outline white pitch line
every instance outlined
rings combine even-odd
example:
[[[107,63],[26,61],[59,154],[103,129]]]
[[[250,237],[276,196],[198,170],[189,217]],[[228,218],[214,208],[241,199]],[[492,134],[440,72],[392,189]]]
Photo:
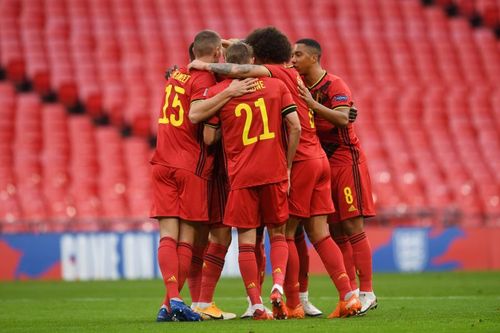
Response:
[[[500,295],[486,295],[482,296],[468,295],[449,295],[447,296],[384,296],[376,297],[380,300],[385,301],[432,300],[480,300],[486,298],[492,298],[496,300],[500,300]],[[155,298],[153,297],[122,297],[118,298],[112,297],[70,297],[68,298],[61,298],[60,301],[83,302],[113,302],[126,299],[137,300],[150,300]],[[21,298],[14,299],[4,299],[0,300],[0,304],[3,303],[30,302],[39,299]],[[220,297],[216,296],[216,300],[241,301],[246,301],[246,297]],[[317,297],[311,296],[311,300],[317,299],[324,300],[337,300],[338,296],[323,296]]]

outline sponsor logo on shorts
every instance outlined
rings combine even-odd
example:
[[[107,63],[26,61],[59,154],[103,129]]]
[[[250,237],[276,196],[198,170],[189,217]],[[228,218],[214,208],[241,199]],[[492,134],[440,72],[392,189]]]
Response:
[[[349,212],[353,212],[359,210],[353,205],[351,205],[348,210]]]

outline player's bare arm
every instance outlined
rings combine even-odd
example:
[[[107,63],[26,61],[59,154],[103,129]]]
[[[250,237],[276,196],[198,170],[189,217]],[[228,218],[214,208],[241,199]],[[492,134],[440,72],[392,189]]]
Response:
[[[349,122],[349,107],[338,107],[334,109],[331,109],[323,105],[314,99],[311,94],[309,90],[301,83],[299,83],[298,88],[300,96],[305,100],[308,106],[312,110],[324,119],[336,126],[341,127],[347,126]]]
[[[221,63],[207,63],[199,60],[195,60],[188,65],[188,69],[194,69],[201,70],[210,71],[214,73],[224,75],[235,78],[265,77],[270,76],[270,72],[266,67],[261,65],[245,64]]]
[[[234,80],[228,87],[218,94],[212,97],[202,101],[197,101],[191,104],[189,115],[190,121],[195,124],[209,119],[215,115],[231,98],[240,96],[253,91],[257,79],[252,78],[248,78],[244,80]]]
[[[204,125],[203,136],[204,142],[206,145],[210,145],[214,144],[220,140],[221,138],[221,131],[219,127],[218,126],[214,126],[210,124],[206,124]]]
[[[288,138],[287,161],[287,167],[290,171],[294,159],[297,147],[298,146],[301,132],[301,128],[300,121],[298,115],[296,111],[288,113],[284,118],[287,128]]]
[[[290,185],[291,175],[291,171],[292,165],[300,138],[301,130],[300,120],[296,111],[288,113],[284,118],[287,128],[288,137],[287,158],[287,165],[288,187],[288,192],[289,194],[291,183]]]

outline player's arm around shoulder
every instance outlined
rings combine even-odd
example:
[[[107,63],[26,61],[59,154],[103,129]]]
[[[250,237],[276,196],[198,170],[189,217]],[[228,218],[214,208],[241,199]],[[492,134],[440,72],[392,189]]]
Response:
[[[193,103],[191,105],[188,117],[192,123],[196,124],[211,118],[232,98],[246,94],[253,91],[257,79],[251,78],[241,80],[234,80],[222,91],[204,100],[200,100]]]
[[[193,69],[209,71],[218,74],[223,75],[234,78],[243,78],[266,77],[271,76],[270,71],[266,67],[261,65],[247,64],[219,63],[208,63],[198,60],[193,60],[188,66],[189,69]]]

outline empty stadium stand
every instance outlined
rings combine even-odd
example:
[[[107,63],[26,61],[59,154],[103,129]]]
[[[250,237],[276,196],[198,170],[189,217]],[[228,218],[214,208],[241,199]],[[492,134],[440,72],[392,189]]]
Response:
[[[150,205],[149,159],[151,152],[149,141],[156,131],[158,110],[162,99],[165,69],[171,65],[187,63],[187,46],[197,31],[207,28],[215,30],[225,37],[243,37],[255,27],[274,25],[288,34],[291,41],[304,37],[312,37],[320,41],[324,49],[323,66],[346,80],[352,89],[359,112],[356,129],[368,156],[380,224],[415,225],[500,225],[500,43],[491,29],[498,24],[500,1],[438,0],[430,7],[417,0],[301,0],[297,1],[231,0],[0,0],[0,66],[5,77],[0,82],[0,232],[81,230],[126,230],[155,227],[147,218]],[[480,14],[484,24],[474,29],[469,23],[469,15]],[[463,15],[448,16],[444,9],[455,5]]]

